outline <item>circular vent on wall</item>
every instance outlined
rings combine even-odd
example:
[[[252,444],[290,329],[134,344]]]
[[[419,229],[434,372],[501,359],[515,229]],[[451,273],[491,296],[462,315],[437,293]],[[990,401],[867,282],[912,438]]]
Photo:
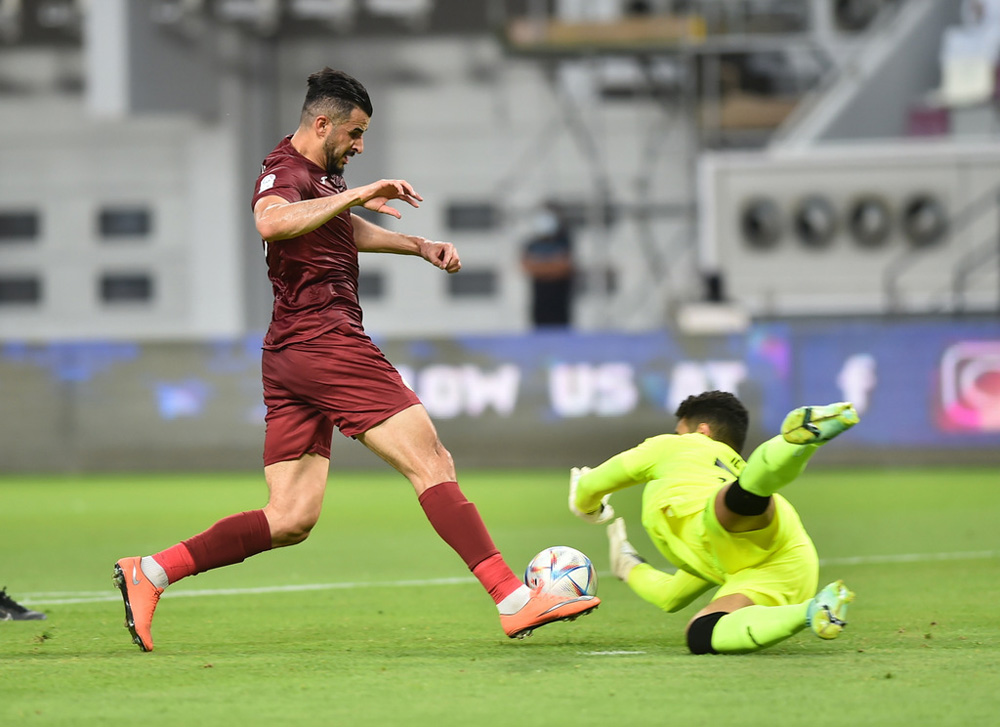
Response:
[[[794,224],[796,235],[803,244],[811,248],[822,248],[827,246],[833,238],[837,228],[836,212],[832,204],[827,198],[817,195],[812,195],[802,200],[795,211]]]
[[[867,248],[878,248],[886,242],[891,231],[892,224],[891,211],[888,204],[880,197],[873,195],[863,195],[854,201],[848,213],[847,225],[852,238],[860,245]]]
[[[772,199],[764,197],[757,197],[749,200],[743,207],[740,219],[740,231],[745,242],[752,247],[760,249],[768,249],[774,247],[781,237],[781,212],[776,202]]]
[[[943,204],[934,196],[927,194],[921,194],[913,197],[904,205],[902,213],[902,229],[907,238],[914,247],[927,247],[938,243],[944,238],[948,227],[947,213]]]

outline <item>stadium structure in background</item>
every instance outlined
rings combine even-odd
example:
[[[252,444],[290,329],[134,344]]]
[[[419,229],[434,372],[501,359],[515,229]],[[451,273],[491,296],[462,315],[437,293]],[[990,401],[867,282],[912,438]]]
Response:
[[[570,466],[602,457],[673,428],[675,406],[689,394],[715,388],[736,392],[758,414],[752,423],[751,444],[774,434],[787,410],[804,402],[851,400],[863,420],[824,460],[829,464],[862,463],[922,464],[947,460],[1000,462],[1000,340],[996,318],[969,319],[958,322],[931,319],[900,322],[861,321],[759,322],[743,333],[723,336],[679,336],[666,333],[614,334],[553,333],[524,336],[472,336],[443,339],[387,339],[378,342],[417,393],[466,467]],[[207,344],[80,343],[0,346],[0,394],[9,410],[22,412],[0,422],[0,453],[7,471],[57,470],[252,469],[259,463],[263,438],[263,414],[259,378],[259,335]],[[344,467],[378,466],[359,444],[335,434],[333,456]]]

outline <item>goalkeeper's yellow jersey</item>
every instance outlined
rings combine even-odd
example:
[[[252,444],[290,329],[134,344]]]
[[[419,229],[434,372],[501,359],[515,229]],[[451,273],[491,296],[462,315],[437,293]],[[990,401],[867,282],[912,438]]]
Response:
[[[764,530],[737,534],[724,532],[715,515],[714,498],[721,488],[736,480],[746,468],[746,461],[729,446],[699,433],[655,435],[635,447],[619,454],[597,469],[598,475],[604,474],[617,481],[613,489],[620,489],[628,481],[632,484],[646,483],[643,495],[642,514],[643,526],[663,555],[677,567],[710,582],[722,584],[734,573],[758,566],[780,551],[800,550],[803,558],[815,560],[815,551],[793,507],[779,494],[772,495],[777,510],[773,525]],[[796,561],[790,568],[796,573],[809,571]]]
[[[706,497],[715,493],[724,485],[735,481],[746,466],[744,459],[729,446],[699,433],[679,434],[667,434],[651,437],[637,446],[618,455],[627,474],[634,482],[646,482],[643,498],[643,511],[650,508],[666,512],[675,517],[683,517],[703,509]]]

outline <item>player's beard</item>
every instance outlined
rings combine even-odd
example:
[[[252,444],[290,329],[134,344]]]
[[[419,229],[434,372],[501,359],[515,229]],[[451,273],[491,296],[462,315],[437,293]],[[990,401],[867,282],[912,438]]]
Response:
[[[344,166],[342,162],[343,154],[338,152],[338,150],[334,148],[332,144],[324,144],[324,150],[326,157],[326,162],[325,167],[328,174],[342,176],[344,171]]]

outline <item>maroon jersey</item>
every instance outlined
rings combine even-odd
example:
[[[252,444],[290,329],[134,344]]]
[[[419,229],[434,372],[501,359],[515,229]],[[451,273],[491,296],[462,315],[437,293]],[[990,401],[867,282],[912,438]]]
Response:
[[[351,211],[345,210],[315,230],[294,238],[264,243],[269,278],[272,284],[274,299],[271,323],[264,339],[264,349],[277,349],[289,344],[314,338],[346,322],[361,326],[362,314],[358,298],[358,252],[355,245]],[[300,154],[292,145],[289,135],[264,160],[261,174],[256,183],[251,207],[264,197],[275,195],[291,203],[345,192],[346,185],[342,176],[332,175]]]

